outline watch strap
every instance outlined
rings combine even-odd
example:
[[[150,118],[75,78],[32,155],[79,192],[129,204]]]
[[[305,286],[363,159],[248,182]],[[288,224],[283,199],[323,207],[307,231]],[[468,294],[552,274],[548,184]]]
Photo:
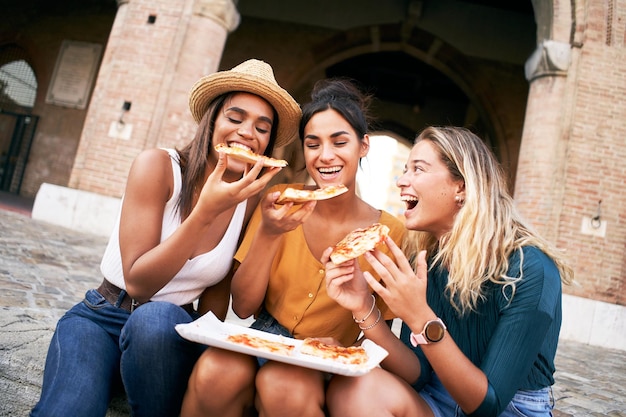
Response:
[[[411,343],[413,347],[417,347],[418,345],[425,344],[429,344],[430,342],[425,338],[423,334],[416,334],[412,332],[411,331],[410,338],[410,343]]]

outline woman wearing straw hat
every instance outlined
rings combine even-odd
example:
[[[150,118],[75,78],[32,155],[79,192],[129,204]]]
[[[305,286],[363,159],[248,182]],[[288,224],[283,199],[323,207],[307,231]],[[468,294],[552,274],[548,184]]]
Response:
[[[282,184],[270,189],[253,216],[235,259],[241,263],[232,280],[233,311],[241,317],[256,316],[253,328],[299,339],[308,337],[331,338],[343,346],[355,344],[361,330],[351,314],[328,296],[324,283],[324,265],[319,261],[323,250],[339,241],[350,231],[379,222],[389,226],[392,240],[401,242],[405,230],[402,222],[390,214],[370,206],[356,194],[356,176],[361,158],[367,155],[369,147],[367,108],[370,99],[346,80],[331,79],[317,82],[312,94],[312,101],[304,106],[300,132],[308,174],[318,187],[342,183],[348,188],[347,192],[329,200],[306,203],[297,209],[290,204],[275,207],[274,203],[286,185]],[[208,416],[232,417],[254,411],[254,405],[261,416],[289,416],[308,417],[324,415],[326,375],[319,371],[278,362],[258,360],[254,357],[209,347],[198,361],[191,376],[181,415],[185,417]],[[374,299],[381,310],[378,320],[391,319],[392,313]]]
[[[131,165],[119,218],[102,260],[101,269],[104,279],[99,288],[87,291],[85,299],[67,312],[59,321],[48,352],[40,401],[31,412],[31,416],[105,416],[111,396],[117,389],[125,391],[134,416],[178,416],[190,371],[204,347],[183,339],[175,332],[175,324],[191,321],[209,309],[223,319],[228,309],[231,262],[241,234],[259,199],[259,193],[281,168],[262,169],[261,163],[247,166],[215,151],[214,146],[219,143],[247,148],[256,153],[270,155],[273,149],[288,144],[296,137],[301,110],[291,96],[275,82],[271,66],[261,61],[249,60],[230,70],[216,73],[200,79],[190,91],[190,109],[199,127],[194,139],[180,150],[154,149],[143,151]],[[191,303],[199,299],[198,312]]]

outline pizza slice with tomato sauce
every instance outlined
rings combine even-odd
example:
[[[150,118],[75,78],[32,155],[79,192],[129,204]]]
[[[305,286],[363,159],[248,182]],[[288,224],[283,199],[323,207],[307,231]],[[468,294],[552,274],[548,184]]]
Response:
[[[290,202],[297,203],[304,203],[310,201],[316,201],[329,199],[342,194],[348,191],[348,188],[342,184],[338,184],[336,185],[330,185],[320,188],[312,190],[304,189],[298,189],[289,187],[285,189],[277,199],[276,204],[284,204]]]
[[[247,148],[234,145],[232,146],[228,146],[222,143],[215,145],[215,150],[227,154],[228,156],[250,164],[255,164],[259,160],[263,161],[263,167],[284,167],[288,165],[287,161],[273,158],[263,155],[256,154]]]
[[[368,357],[366,350],[360,346],[350,346],[346,347],[334,345],[326,344],[315,338],[305,338],[299,351],[302,354],[314,356],[344,364],[353,365],[361,365],[367,363]]]
[[[369,251],[373,250],[376,246],[384,241],[388,235],[390,230],[387,226],[380,223],[375,223],[367,227],[356,229],[351,232],[339,242],[335,246],[330,256],[331,261],[337,265],[359,256]]]
[[[229,335],[226,340],[231,342],[263,351],[288,356],[292,355],[295,345],[284,343],[277,341],[269,340],[264,338],[242,333],[243,334],[237,334]]]
[[[368,357],[366,350],[360,346],[352,346],[346,347],[335,345],[326,344],[315,338],[307,338],[303,340],[299,350],[300,354],[312,356],[332,361],[338,363],[350,365],[361,365],[367,363]],[[230,335],[225,339],[230,342],[263,351],[286,356],[292,356],[295,352],[295,345],[290,344],[264,338],[243,333]]]

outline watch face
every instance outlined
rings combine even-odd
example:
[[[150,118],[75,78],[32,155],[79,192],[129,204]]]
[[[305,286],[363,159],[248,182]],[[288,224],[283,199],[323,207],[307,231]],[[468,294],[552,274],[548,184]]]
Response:
[[[437,321],[429,322],[425,329],[424,334],[427,339],[431,342],[437,342],[441,340],[444,336],[445,332],[445,328],[441,322]]]

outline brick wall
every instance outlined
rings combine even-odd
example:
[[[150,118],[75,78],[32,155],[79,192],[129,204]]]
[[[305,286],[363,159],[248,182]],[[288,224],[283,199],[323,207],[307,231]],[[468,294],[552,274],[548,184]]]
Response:
[[[572,63],[566,77],[544,77],[532,81],[519,166],[516,198],[526,217],[531,218],[543,233],[565,251],[575,270],[576,276],[575,285],[564,288],[567,293],[619,305],[626,305],[624,292],[626,232],[626,194],[622,189],[626,179],[626,100],[626,50],[624,46],[624,20],[626,16],[626,1],[616,0],[604,2],[577,2],[575,42],[581,42],[573,48]],[[589,219],[597,215],[600,200],[599,229],[589,228]],[[562,20],[559,16],[555,16],[555,23]],[[569,10],[556,11],[569,14]]]
[[[110,196],[121,197],[130,165],[139,152],[147,148],[180,146],[192,140],[197,126],[190,113],[188,103],[188,92],[198,79],[217,70],[227,32],[225,25],[207,15],[216,10],[204,10],[199,14],[193,7],[196,3],[185,0],[160,1],[134,0],[119,7],[83,131],[69,186]],[[127,134],[111,134],[111,126],[118,120],[124,102],[131,102],[131,109],[123,116]]]
[[[563,211],[560,223],[559,244],[568,248],[581,286],[572,288],[570,292],[575,295],[586,296],[593,294],[592,298],[626,306],[625,281],[626,271],[626,195],[623,190],[626,179],[626,87],[626,50],[624,46],[626,11],[626,0],[602,2],[589,1],[585,10],[587,17],[584,44],[581,49],[571,127],[569,133],[570,143],[568,148]],[[606,221],[606,236],[591,236],[580,233],[582,217],[595,215],[599,201],[601,201],[601,220]]]
[[[167,81],[175,72],[179,46],[176,41],[180,31],[185,28],[184,0],[174,0],[167,2],[157,2],[134,0],[118,9],[87,116],[69,186],[101,194],[120,197],[123,192],[125,181],[130,165],[137,154],[147,147],[148,134],[157,114],[161,115],[162,101],[167,99],[169,85]],[[124,116],[125,128],[133,128],[128,136],[115,137],[110,135],[111,124],[116,122],[120,116],[124,102],[131,102],[131,109]],[[149,22],[150,15],[155,18],[154,23]]]

